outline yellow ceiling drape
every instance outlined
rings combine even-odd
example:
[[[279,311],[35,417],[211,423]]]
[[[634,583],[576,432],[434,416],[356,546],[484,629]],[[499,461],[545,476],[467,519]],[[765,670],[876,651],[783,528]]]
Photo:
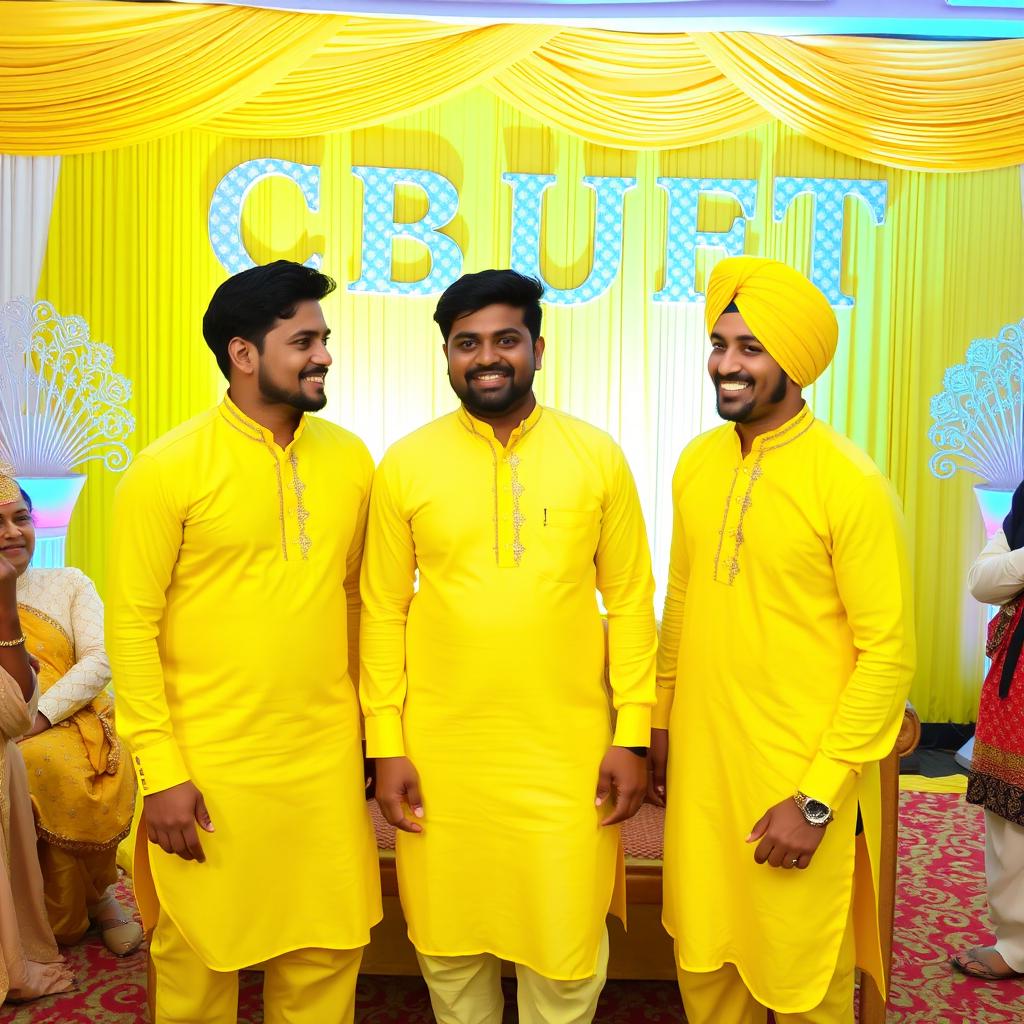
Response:
[[[975,43],[833,37],[796,40],[743,33],[693,35],[697,45],[723,74],[765,110],[792,128],[834,149],[879,163],[911,169],[977,170],[1024,163],[1024,40],[1000,40]]]
[[[558,30],[550,26],[520,25],[496,26],[467,31],[464,26],[408,24],[398,26],[399,32],[387,21],[353,23],[349,29],[334,36],[318,53],[251,100],[204,123],[204,128],[239,137],[287,137],[328,134],[342,124],[348,130],[370,126],[432,106],[477,85],[485,85],[521,54],[534,48]]]
[[[688,35],[657,35],[569,30],[562,32],[487,84],[492,91],[512,106],[597,144],[626,149],[678,148],[707,143],[745,131],[770,120],[772,115],[723,76]]]
[[[534,25],[479,26],[294,13],[239,7],[5,0],[0,38],[0,150],[13,154],[80,153],[135,144],[194,127],[241,137],[301,137],[376,125],[482,85],[523,113],[601,145],[643,150],[693,146],[743,132],[773,119],[840,152],[894,167],[951,171],[986,169],[1024,163],[1024,40],[950,42],[834,37],[790,39],[742,33],[643,34]]]

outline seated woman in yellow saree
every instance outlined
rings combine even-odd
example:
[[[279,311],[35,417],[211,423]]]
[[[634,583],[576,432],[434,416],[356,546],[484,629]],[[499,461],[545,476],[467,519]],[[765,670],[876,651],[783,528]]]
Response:
[[[59,943],[69,945],[79,941],[93,922],[98,926],[110,951],[125,956],[139,947],[143,931],[109,891],[116,881],[116,845],[130,830],[136,781],[114,730],[113,701],[105,691],[112,675],[103,646],[103,608],[92,582],[75,568],[30,569],[29,565],[36,542],[29,497],[20,491],[17,501],[4,507],[16,524],[21,539],[7,555],[19,574],[17,584],[18,611],[29,651],[38,661],[39,706],[35,724],[19,744],[26,765],[36,822],[48,918]]]

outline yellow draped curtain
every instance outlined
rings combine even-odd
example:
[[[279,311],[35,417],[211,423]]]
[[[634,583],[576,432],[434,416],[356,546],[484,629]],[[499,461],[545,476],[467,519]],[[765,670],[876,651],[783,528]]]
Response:
[[[741,133],[773,119],[842,153],[900,168],[960,171],[1024,164],[1024,40],[942,41],[815,37],[791,39],[746,33],[644,34],[535,25],[474,26],[211,6],[6,0],[0,50],[0,151],[17,154],[80,153],[134,144],[195,128],[241,137],[284,138],[371,127],[481,86],[527,115],[601,145],[643,150],[690,147]]]

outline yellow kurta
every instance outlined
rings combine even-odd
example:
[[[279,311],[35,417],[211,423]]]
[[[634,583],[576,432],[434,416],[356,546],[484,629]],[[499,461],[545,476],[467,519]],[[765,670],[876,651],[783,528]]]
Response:
[[[398,835],[398,878],[411,941],[422,954],[443,956],[493,953],[557,980],[592,976],[621,864],[618,829],[598,827],[605,810],[594,807],[599,765],[613,737],[604,672],[604,634],[594,588],[601,591],[608,613],[612,698],[618,714],[613,740],[619,745],[647,745],[654,688],[655,632],[649,550],[635,485],[620,449],[606,434],[565,414],[537,407],[502,448],[489,427],[460,410],[422,428],[390,448],[375,478],[363,572],[362,689],[368,752],[379,757],[407,754],[421,775],[424,833]]]
[[[278,447],[271,434],[226,401],[178,428],[139,454],[117,491],[113,513],[106,640],[113,669],[119,730],[131,749],[142,797],[191,779],[204,796],[216,833],[199,832],[207,862],[188,862],[147,843],[142,828],[135,863],[136,890],[148,925],[156,910],[146,892],[150,870],[160,905],[209,968],[231,971],[301,947],[352,948],[364,945],[381,912],[376,848],[364,798],[358,702],[348,668],[358,629],[358,576],[373,465],[366,448],[354,435],[324,420],[305,416],[287,449]]]
[[[858,960],[883,986],[877,922],[880,798],[877,761],[892,751],[915,664],[911,594],[902,525],[891,488],[867,456],[805,408],[779,430],[760,436],[745,459],[733,424],[705,433],[683,451],[673,480],[674,532],[658,669],[659,701],[653,724],[671,730],[665,846],[664,924],[677,941],[680,967],[702,973],[733,962],[756,999],[780,1012],[801,1013],[819,1004],[834,973],[857,874],[854,910]],[[808,870],[782,870],[756,864],[745,838],[764,811],[799,790],[834,807],[835,815]],[[855,840],[858,802],[863,812],[864,836]]]

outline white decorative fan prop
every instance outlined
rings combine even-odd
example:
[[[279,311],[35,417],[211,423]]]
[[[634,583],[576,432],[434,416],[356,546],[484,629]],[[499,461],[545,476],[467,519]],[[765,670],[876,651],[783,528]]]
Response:
[[[127,406],[133,392],[130,380],[113,370],[114,351],[109,346],[91,339],[88,324],[81,316],[61,317],[49,302],[17,298],[0,306],[0,460],[14,465],[18,481],[33,501],[38,546],[32,563],[39,566],[63,565],[67,529],[71,514],[86,479],[80,468],[92,461],[100,461],[108,470],[121,471],[128,466],[132,455],[124,441],[136,426]]]

